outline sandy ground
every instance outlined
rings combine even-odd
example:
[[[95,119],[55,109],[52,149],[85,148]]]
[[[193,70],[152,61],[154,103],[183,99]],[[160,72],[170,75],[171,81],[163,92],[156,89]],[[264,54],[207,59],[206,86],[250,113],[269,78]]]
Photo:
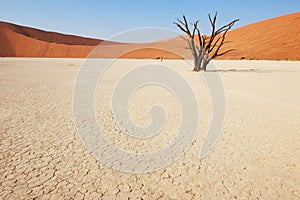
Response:
[[[26,59],[0,58],[0,102],[1,106],[0,115],[0,199],[84,199],[126,199],[130,197],[134,199],[300,199],[300,120],[300,62],[236,61],[215,61],[224,84],[226,99],[226,115],[221,137],[214,149],[206,158],[200,160],[198,156],[210,121],[211,109],[210,99],[204,83],[199,80],[199,75],[190,71],[193,69],[183,61],[163,61],[163,64],[171,66],[187,80],[194,90],[199,106],[200,115],[197,136],[188,151],[169,167],[152,173],[142,174],[124,173],[108,168],[88,153],[78,136],[73,120],[72,109],[72,94],[77,72],[84,60],[76,59]],[[179,102],[170,100],[173,96],[162,88],[154,87],[139,91],[133,98],[129,108],[133,120],[144,125],[151,119],[143,111],[153,103],[158,102],[165,106],[168,115],[165,129],[159,134],[148,141],[142,141],[131,138],[120,132],[113,121],[109,105],[112,88],[120,75],[134,65],[150,62],[159,63],[161,61],[133,60],[123,60],[116,63],[117,68],[111,68],[104,77],[97,90],[96,99],[96,115],[99,123],[111,131],[107,136],[113,143],[129,151],[144,152],[154,151],[166,143],[173,135],[167,131],[178,129]]]

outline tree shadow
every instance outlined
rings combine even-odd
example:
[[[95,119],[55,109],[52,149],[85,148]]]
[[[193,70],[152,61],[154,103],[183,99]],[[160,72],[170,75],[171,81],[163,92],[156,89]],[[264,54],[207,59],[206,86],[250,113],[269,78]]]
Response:
[[[256,72],[260,70],[256,69],[225,69],[211,70],[208,69],[206,72],[221,72],[225,73],[232,72]]]
[[[209,70],[209,69],[205,72],[211,72],[226,73],[234,72],[239,73],[267,73],[278,72],[282,72],[282,70],[278,71],[279,70],[265,70],[250,68],[252,69],[225,69],[213,70]]]

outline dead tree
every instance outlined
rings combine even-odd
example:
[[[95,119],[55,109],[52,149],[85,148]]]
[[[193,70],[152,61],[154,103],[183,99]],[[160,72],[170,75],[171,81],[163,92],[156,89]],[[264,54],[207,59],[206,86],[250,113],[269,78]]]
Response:
[[[186,35],[182,37],[188,44],[187,48],[191,50],[194,60],[194,67],[193,71],[198,71],[202,70],[206,71],[208,63],[213,59],[217,57],[228,53],[234,50],[233,48],[223,52],[220,52],[221,47],[228,41],[225,40],[228,32],[234,25],[239,19],[234,20],[227,24],[217,29],[216,26],[217,14],[216,12],[212,20],[210,13],[208,16],[211,25],[212,31],[210,36],[202,35],[198,26],[199,21],[192,23],[192,29],[189,25],[185,16],[183,14],[183,20],[177,19],[178,22],[174,22],[180,30],[184,32]]]

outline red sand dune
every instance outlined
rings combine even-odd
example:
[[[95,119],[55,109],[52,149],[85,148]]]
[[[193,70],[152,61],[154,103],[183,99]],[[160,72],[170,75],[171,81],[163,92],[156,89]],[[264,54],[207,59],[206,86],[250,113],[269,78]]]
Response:
[[[81,37],[65,35],[57,33],[41,31],[41,30],[29,28],[3,22],[0,22],[0,56],[15,57],[84,57],[93,47],[101,42],[101,40],[89,39]]]
[[[236,59],[240,59],[243,57],[247,59],[263,59],[268,60],[285,59],[300,60],[300,12],[263,21],[239,28],[232,31],[228,33],[228,40],[233,42],[228,43],[227,48],[231,48],[236,49],[236,51],[224,56],[224,58]]]
[[[112,58],[117,56],[123,58],[146,58],[157,59],[161,57],[166,58],[191,58],[190,52],[184,48],[185,44],[183,40],[179,37],[153,43],[143,44],[129,44],[109,42],[101,40],[87,38],[44,31],[3,22],[0,22],[0,56],[5,57],[53,57],[82,58],[86,57],[99,43],[103,44],[95,50],[91,56],[96,57]],[[222,59],[265,59],[270,60],[285,59],[300,60],[300,12],[263,21],[246,26],[230,31],[226,40],[232,41],[224,46],[223,50],[233,48],[237,50],[219,58]]]

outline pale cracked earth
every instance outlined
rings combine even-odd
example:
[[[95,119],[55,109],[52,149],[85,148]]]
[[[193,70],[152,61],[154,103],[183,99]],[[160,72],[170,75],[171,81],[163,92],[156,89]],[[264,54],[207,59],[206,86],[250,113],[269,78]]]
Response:
[[[116,171],[107,167],[88,153],[80,140],[74,124],[72,110],[72,94],[77,72],[84,60],[76,59],[24,59],[0,58],[0,106],[0,199],[300,199],[300,92],[300,62],[236,61],[215,61],[224,84],[226,99],[226,115],[221,137],[212,152],[201,161],[198,157],[210,120],[210,99],[204,83],[199,80],[199,75],[190,71],[191,67],[182,61],[163,61],[163,64],[170,65],[185,77],[194,90],[199,106],[200,115],[197,134],[190,148],[173,164],[161,170],[145,174],[135,174]],[[113,143],[129,151],[138,152],[153,152],[167,143],[178,126],[179,105],[173,95],[162,88],[154,87],[139,91],[133,96],[129,108],[132,118],[136,123],[147,124],[150,119],[146,112],[151,104],[160,102],[168,113],[164,130],[159,134],[148,141],[143,141],[128,137],[118,129],[113,119],[109,104],[113,86],[120,76],[122,71],[128,70],[131,66],[148,62],[159,63],[161,61],[133,60],[123,60],[118,62],[116,67],[109,70],[97,89],[96,100],[96,115],[99,123],[109,131],[107,137]]]

